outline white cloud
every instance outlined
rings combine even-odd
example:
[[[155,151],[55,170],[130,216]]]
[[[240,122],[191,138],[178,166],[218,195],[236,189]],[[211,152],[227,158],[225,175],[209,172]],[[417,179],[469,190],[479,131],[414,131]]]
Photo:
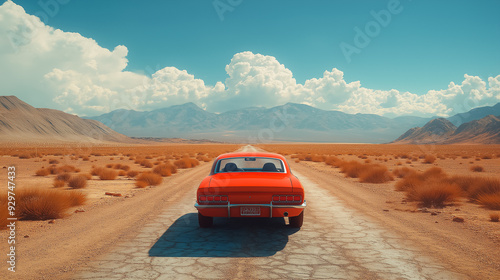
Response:
[[[431,116],[436,115],[446,116],[467,111],[475,107],[495,104],[500,101],[500,76],[489,77],[487,82],[478,77],[465,74],[461,84],[450,83],[447,89],[429,91],[423,96],[394,89],[388,91],[364,88],[359,81],[348,82],[344,80],[343,72],[335,68],[324,72],[322,77],[310,79],[301,84],[296,82],[291,71],[272,56],[243,52],[235,54],[226,68],[228,76],[224,82],[217,82],[214,86],[206,85],[204,81],[187,72],[173,67],[166,67],[155,72],[151,77],[126,71],[128,50],[125,46],[117,46],[112,51],[102,47],[93,39],[84,37],[77,33],[64,32],[46,25],[37,17],[27,14],[22,7],[8,0],[0,8],[0,95],[15,95],[33,105],[54,108],[81,115],[96,115],[120,108],[148,110],[189,102],[194,102],[212,112],[219,112],[253,106],[271,107],[290,102],[305,103],[325,110],[339,110],[349,113],[372,113],[390,116],[405,115]]]

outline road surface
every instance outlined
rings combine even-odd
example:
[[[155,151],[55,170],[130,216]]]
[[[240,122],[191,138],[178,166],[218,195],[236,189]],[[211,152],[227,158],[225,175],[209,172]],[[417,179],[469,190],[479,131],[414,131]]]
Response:
[[[272,279],[295,278],[318,279],[469,279],[447,266],[439,263],[398,236],[357,211],[349,208],[326,189],[316,183],[304,173],[293,172],[303,183],[306,193],[307,205],[303,227],[299,230],[288,227],[282,218],[268,219],[237,219],[215,218],[214,228],[202,229],[198,227],[196,210],[193,206],[197,187],[202,178],[208,174],[210,166],[206,164],[192,171],[192,177],[187,172],[179,175],[187,176],[178,192],[167,199],[161,214],[141,228],[135,237],[120,242],[109,252],[81,268],[72,278],[77,279]]]

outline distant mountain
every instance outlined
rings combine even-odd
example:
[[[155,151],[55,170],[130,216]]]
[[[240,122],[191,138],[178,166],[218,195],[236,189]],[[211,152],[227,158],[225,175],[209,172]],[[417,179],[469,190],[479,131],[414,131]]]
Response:
[[[465,144],[473,143],[478,144],[500,144],[500,116],[487,115],[486,117],[461,124],[458,128],[449,121],[441,118],[432,120],[422,127],[416,127],[409,130],[392,143],[405,144],[456,144],[460,143]]]
[[[371,114],[349,114],[337,111],[326,111],[302,104],[289,103],[271,108],[254,107],[229,111],[218,114],[208,112],[191,103],[187,103],[155,110],[142,112],[131,110],[116,110],[109,113],[90,118],[99,121],[120,133],[133,137],[173,137],[197,139],[210,139],[222,141],[294,141],[380,143],[387,142],[395,138],[410,127],[423,125],[430,119],[415,117],[401,117],[393,119]]]
[[[478,120],[483,118],[489,115],[493,115],[496,116],[500,115],[500,103],[495,104],[497,105],[492,106],[488,106],[475,108],[467,112],[454,115],[454,116],[448,118],[448,120],[454,124],[456,126],[460,126],[461,124],[469,122],[474,120]]]
[[[57,110],[33,107],[14,96],[0,96],[0,141],[21,143],[32,142],[55,142],[59,141],[68,142],[91,142],[102,141],[125,142],[133,142],[135,141],[124,135],[117,133],[108,127],[97,121],[93,120],[82,119],[78,116],[65,113]]]
[[[404,144],[425,144],[438,143],[446,140],[451,135],[454,133],[457,127],[447,120],[443,118],[438,118],[430,121],[422,127],[416,127],[412,128],[406,132],[393,142]]]

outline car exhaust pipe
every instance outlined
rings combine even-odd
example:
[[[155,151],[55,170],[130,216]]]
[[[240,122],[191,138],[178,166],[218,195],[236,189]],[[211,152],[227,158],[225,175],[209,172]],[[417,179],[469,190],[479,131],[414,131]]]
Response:
[[[288,217],[288,212],[284,212],[284,217]]]

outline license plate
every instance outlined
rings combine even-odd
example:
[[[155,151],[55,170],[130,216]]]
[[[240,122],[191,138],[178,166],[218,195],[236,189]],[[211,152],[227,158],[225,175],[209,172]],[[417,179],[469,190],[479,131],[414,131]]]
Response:
[[[243,206],[240,208],[240,212],[242,216],[256,216],[260,215],[260,207],[258,206]]]

